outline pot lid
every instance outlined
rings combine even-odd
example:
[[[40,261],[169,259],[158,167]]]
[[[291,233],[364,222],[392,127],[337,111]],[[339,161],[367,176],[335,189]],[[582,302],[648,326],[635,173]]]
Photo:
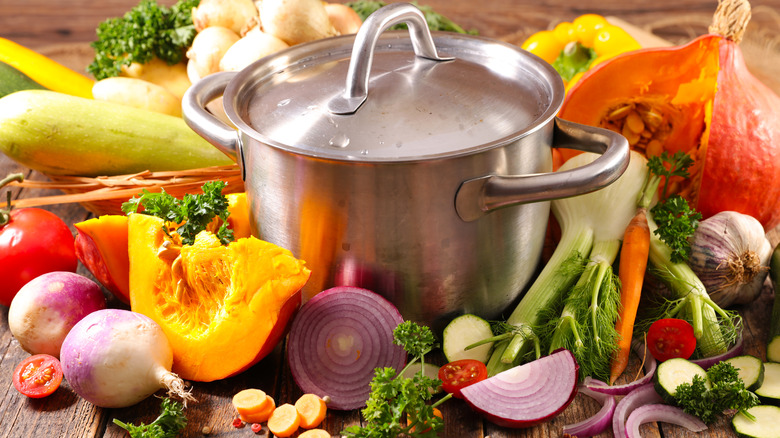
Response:
[[[410,4],[396,3],[379,9],[366,20],[357,36],[342,36],[299,45],[256,62],[239,73],[228,85],[223,96],[226,114],[239,130],[261,142],[297,153],[329,159],[368,161],[406,161],[466,154],[502,145],[534,132],[554,118],[563,100],[564,90],[561,78],[549,64],[515,46],[475,36],[438,32],[432,37],[419,10]],[[408,23],[409,31],[382,31],[399,22]]]

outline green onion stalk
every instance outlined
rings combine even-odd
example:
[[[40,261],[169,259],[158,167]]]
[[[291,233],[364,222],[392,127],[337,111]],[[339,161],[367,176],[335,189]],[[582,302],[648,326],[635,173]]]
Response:
[[[580,327],[613,326],[618,311],[609,306],[602,306],[604,296],[620,296],[612,277],[611,265],[617,254],[621,237],[636,211],[636,195],[644,184],[647,171],[644,157],[632,151],[628,169],[615,182],[603,189],[583,195],[552,201],[551,209],[561,228],[561,239],[547,264],[506,321],[513,329],[511,338],[498,342],[488,362],[489,375],[493,375],[510,368],[525,359],[538,358],[542,352],[538,344],[583,345],[580,353],[609,350],[610,334],[595,338],[600,347],[585,346],[595,341],[589,329],[585,332]],[[584,165],[596,159],[598,155],[584,152],[567,161],[560,170],[566,170]],[[552,330],[552,341],[548,336],[550,323],[558,328]],[[610,319],[609,325],[603,322]]]

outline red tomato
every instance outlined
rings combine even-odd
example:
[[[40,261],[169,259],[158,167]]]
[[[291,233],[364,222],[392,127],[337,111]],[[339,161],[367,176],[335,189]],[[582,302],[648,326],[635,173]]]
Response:
[[[670,318],[656,320],[650,327],[648,331],[646,340],[648,348],[655,359],[659,361],[664,361],[673,358],[681,358],[688,359],[694,352],[696,345],[696,340],[692,325],[685,320]]]
[[[58,359],[53,356],[46,354],[37,354],[29,357],[19,364],[16,368],[13,375],[13,383],[15,388],[21,393],[31,398],[41,398],[49,395],[55,391],[61,384],[63,377],[62,367]]]
[[[3,280],[0,284],[0,304],[8,306],[21,287],[34,278],[45,273],[56,271],[66,271],[75,272],[78,266],[74,245],[74,237],[67,225],[56,215],[46,210],[35,208],[12,209],[8,222],[0,226],[0,276]]]
[[[455,398],[462,398],[461,389],[478,382],[487,378],[487,370],[485,364],[477,360],[469,359],[463,359],[446,364],[439,369],[438,377],[442,382],[442,388],[448,393],[452,393]]]

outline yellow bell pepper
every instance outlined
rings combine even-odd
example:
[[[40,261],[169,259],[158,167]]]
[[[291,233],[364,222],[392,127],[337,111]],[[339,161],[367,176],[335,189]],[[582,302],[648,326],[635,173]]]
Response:
[[[627,32],[621,28],[611,24],[602,16],[595,14],[585,14],[576,18],[571,22],[562,22],[558,24],[551,30],[544,30],[533,34],[522,44],[522,48],[540,57],[552,65],[561,75],[568,90],[586,71],[601,62],[624,52],[640,49],[640,44]]]
[[[50,90],[87,98],[92,98],[92,88],[94,81],[86,76],[68,68],[45,56],[7,39],[0,37],[0,61],[12,66],[26,75],[36,82]]]

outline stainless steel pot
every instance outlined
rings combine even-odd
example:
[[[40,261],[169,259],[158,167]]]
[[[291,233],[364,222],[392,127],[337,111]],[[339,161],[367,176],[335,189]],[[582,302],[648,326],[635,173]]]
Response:
[[[218,73],[202,79],[185,94],[183,116],[192,128],[239,163],[243,169],[255,230],[261,238],[286,248],[307,262],[313,274],[304,291],[305,298],[333,285],[356,285],[377,291],[399,307],[404,317],[438,327],[452,315],[468,312],[494,319],[509,308],[530,282],[539,261],[549,214],[549,200],[586,193],[606,186],[622,174],[628,163],[628,144],[624,138],[610,131],[578,125],[555,118],[564,97],[563,81],[547,63],[514,46],[480,37],[445,33],[430,34],[421,11],[409,4],[390,4],[368,18],[357,36],[343,36],[300,45],[263,59],[237,73]],[[590,165],[567,172],[552,172],[552,147],[569,147],[604,154]],[[224,111],[236,128],[226,125],[205,109],[207,104],[222,95]],[[400,21],[408,24],[410,32],[384,30]]]

